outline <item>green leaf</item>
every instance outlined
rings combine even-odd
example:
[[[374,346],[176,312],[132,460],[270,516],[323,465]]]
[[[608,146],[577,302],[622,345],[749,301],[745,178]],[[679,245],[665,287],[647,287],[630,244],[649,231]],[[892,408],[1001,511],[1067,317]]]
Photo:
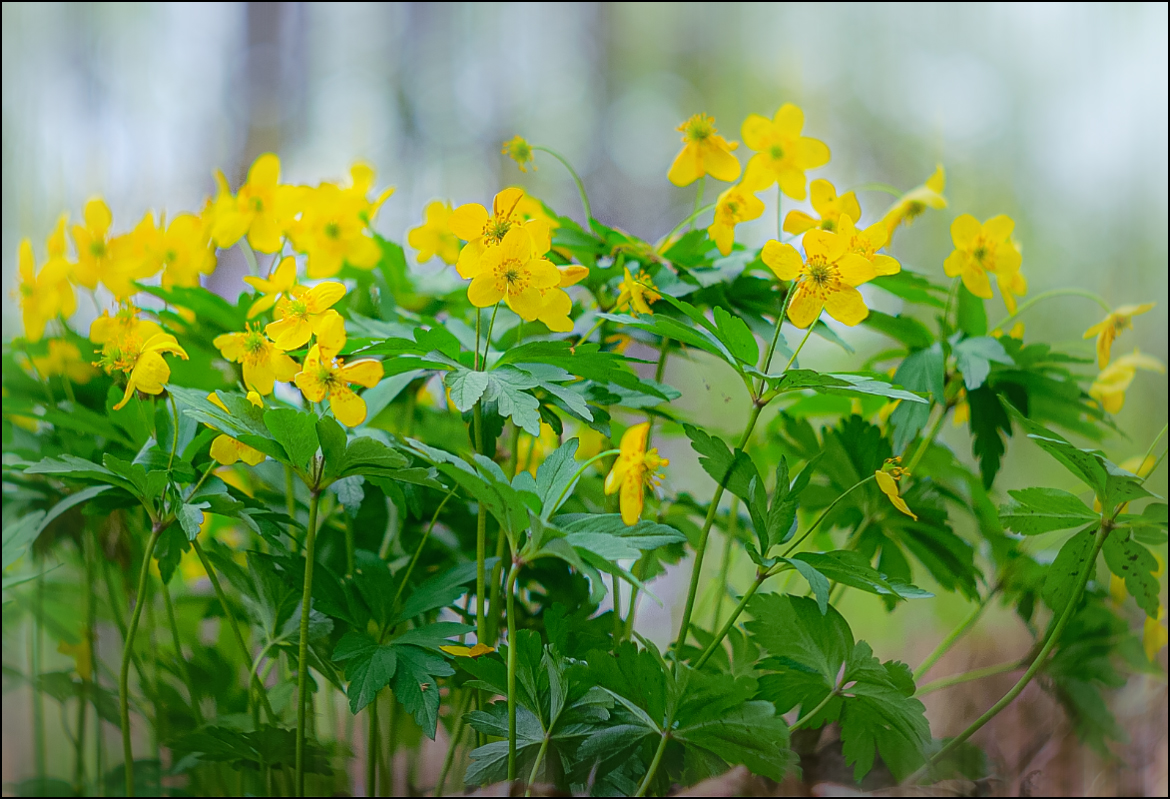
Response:
[[[923,275],[904,268],[897,274],[879,277],[873,280],[871,284],[910,302],[927,305],[936,308],[943,309],[946,305],[947,290],[933,283]]]
[[[705,749],[728,763],[746,765],[752,773],[761,775],[777,782],[782,781],[788,770],[796,764],[796,756],[789,747],[788,724],[777,714],[773,705],[766,701],[748,701],[721,714],[716,718],[709,718],[681,725],[672,732],[671,736],[687,745]]]
[[[514,367],[504,366],[487,373],[489,381],[483,396],[484,401],[495,402],[500,416],[506,419],[510,417],[516,425],[533,436],[540,436],[539,401],[528,390],[536,387],[538,383],[531,375]]]
[[[410,619],[433,610],[450,606],[465,592],[465,586],[476,578],[476,565],[474,561],[455,566],[442,573],[428,579],[409,592],[398,615],[398,619]],[[494,558],[487,558],[484,566],[490,571],[498,560]]]
[[[826,615],[828,608],[830,585],[829,581],[826,576],[805,560],[798,558],[785,560],[794,567],[808,583],[813,593],[821,613]]]
[[[930,331],[923,323],[911,316],[901,315],[893,316],[871,309],[863,324],[903,343],[910,350],[924,349],[932,344],[934,339]]]
[[[1062,547],[1048,568],[1042,590],[1042,596],[1046,604],[1057,613],[1062,612],[1070,602],[1079,577],[1087,562],[1093,548],[1094,535],[1097,525],[1095,523],[1071,537]]]
[[[1113,530],[1106,539],[1103,546],[1105,560],[1111,572],[1124,581],[1128,592],[1143,611],[1151,618],[1157,620],[1159,609],[1159,583],[1155,575],[1159,570],[1159,565],[1153,553],[1128,535],[1119,530]]]
[[[941,346],[936,343],[930,347],[912,353],[903,360],[894,375],[894,382],[910,391],[930,392],[935,403],[944,401],[945,364]],[[890,423],[893,429],[893,448],[895,452],[902,452],[925,426],[929,418],[931,408],[930,404],[902,402],[891,414]]]
[[[460,412],[465,412],[471,410],[484,394],[491,380],[489,372],[475,371],[460,367],[444,375],[444,381],[450,390],[450,394],[452,401]]]
[[[333,653],[333,661],[349,660],[345,673],[349,686],[347,691],[351,711],[354,715],[374,701],[379,691],[388,685],[395,674],[398,662],[396,647],[389,645],[378,645],[374,639],[365,633],[348,632],[339,641]]]
[[[454,670],[443,657],[412,646],[396,647],[398,666],[394,681],[395,697],[412,716],[427,737],[434,741],[436,734],[440,701],[439,678],[454,675]]]
[[[5,527],[3,531],[2,558],[2,569],[5,570],[22,556],[45,528],[62,514],[71,508],[83,503],[109,489],[109,485],[95,485],[67,495],[55,504],[47,513],[38,511],[19,516],[12,525]]]
[[[386,444],[369,436],[358,436],[349,441],[337,477],[348,477],[354,475],[400,477],[399,470],[409,462],[404,455]]]
[[[720,438],[710,435],[701,429],[691,425],[684,425],[684,431],[691,441],[692,447],[700,456],[700,465],[715,481],[746,501],[748,497],[748,489],[751,479],[759,479],[755,466],[748,455],[738,448],[733,455],[729,447]]]
[[[985,384],[967,393],[970,412],[969,426],[972,434],[972,450],[979,464],[984,489],[989,490],[1000,467],[1002,457],[1005,452],[1005,437],[1012,434],[1011,421],[1000,398],[988,385]]]
[[[803,552],[793,556],[792,560],[800,560],[812,566],[819,572],[829,579],[871,593],[904,599],[927,598],[933,595],[915,586],[893,581],[872,567],[864,555],[852,550],[837,550],[823,553]]]
[[[1014,362],[1006,352],[1003,346],[997,339],[985,336],[978,336],[960,341],[954,348],[958,369],[963,375],[966,389],[970,392],[984,385],[991,370],[991,363],[1010,364]],[[984,328],[987,323],[984,318]]]
[[[1024,535],[1033,535],[1051,531],[1085,526],[1099,517],[1075,495],[1058,489],[1048,488],[1029,488],[1007,492],[1017,501],[1001,506],[999,516],[1001,523],[1015,532]]]
[[[347,446],[347,436],[345,431],[337,421],[331,417],[321,417],[316,422],[316,428],[324,461],[323,479],[331,480],[340,475]]]
[[[772,388],[782,393],[807,389],[813,389],[819,393],[831,395],[862,395],[879,396],[919,404],[928,405],[928,401],[917,394],[906,391],[866,374],[836,373],[820,373],[806,369],[787,370],[778,380],[769,381]]]
[[[176,518],[182,530],[186,535],[188,540],[194,540],[198,535],[204,519],[204,510],[210,507],[210,503],[204,502],[198,503],[184,503],[176,513]]]
[[[738,316],[734,316],[721,306],[715,306],[713,312],[718,337],[736,358],[749,365],[754,365],[759,359],[758,343],[744,320]]]
[[[541,500],[542,516],[547,519],[560,507],[553,504],[564,492],[566,499],[570,492],[566,490],[580,465],[574,458],[579,446],[579,440],[574,438],[565,442],[546,458],[538,468],[535,477],[537,493]]]
[[[957,315],[958,329],[968,336],[977,337],[987,336],[988,324],[985,301],[971,293],[964,284],[960,284],[958,292]],[[966,371],[959,367],[962,372],[966,375]]]
[[[316,453],[319,447],[315,414],[284,408],[265,411],[264,416],[264,423],[273,439],[281,445],[287,455],[287,461],[295,468],[303,471],[307,469],[310,461]]]

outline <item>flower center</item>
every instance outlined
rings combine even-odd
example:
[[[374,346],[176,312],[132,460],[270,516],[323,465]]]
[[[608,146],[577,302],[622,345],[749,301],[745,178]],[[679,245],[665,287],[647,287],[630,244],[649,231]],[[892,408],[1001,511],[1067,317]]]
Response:
[[[264,335],[259,329],[251,328],[244,334],[244,347],[248,355],[257,356],[264,354],[266,352],[268,344]]]
[[[511,228],[513,224],[509,218],[502,216],[497,216],[490,219],[485,225],[483,231],[483,236],[490,244],[499,244]]]
[[[264,209],[264,204],[262,199],[258,197],[252,197],[251,200],[251,205],[253,210],[258,213],[262,212]]]
[[[335,222],[329,222],[324,227],[324,232],[327,237],[336,240],[340,238],[341,230],[340,225]]]
[[[834,270],[831,264],[827,263],[821,256],[815,256],[807,262],[807,277],[816,289],[823,289],[831,283],[834,277]]]
[[[286,316],[290,318],[305,319],[308,315],[307,303],[303,300],[299,299],[294,299],[289,302],[287,309]]]
[[[785,155],[785,150],[780,144],[773,144],[769,149],[769,154],[773,160],[782,160]]]
[[[173,249],[167,249],[164,254],[164,261],[169,264],[176,261],[178,256],[177,252]]]
[[[836,227],[836,222],[830,218],[826,218],[821,221],[820,228],[826,231],[831,232],[835,231]]]
[[[522,263],[515,259],[509,259],[500,263],[495,270],[498,288],[509,293],[520,293],[528,287],[528,275]]]
[[[690,118],[683,126],[684,140],[695,143],[702,143],[716,133],[713,118],[703,114],[699,114]]]
[[[90,243],[89,247],[89,251],[92,256],[96,258],[101,258],[105,256],[106,252],[106,245],[104,241],[100,240],[95,240]]]

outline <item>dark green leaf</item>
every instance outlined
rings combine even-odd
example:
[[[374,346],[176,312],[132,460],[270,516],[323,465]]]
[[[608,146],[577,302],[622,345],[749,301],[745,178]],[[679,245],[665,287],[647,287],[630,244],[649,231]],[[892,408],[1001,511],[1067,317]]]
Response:
[[[1159,583],[1155,575],[1159,570],[1159,565],[1153,553],[1121,530],[1113,530],[1102,546],[1105,560],[1111,572],[1124,581],[1128,592],[1143,611],[1151,618],[1157,620],[1159,611]]]
[[[319,445],[316,427],[316,418],[313,414],[286,408],[267,410],[264,414],[264,423],[273,439],[282,446],[289,462],[295,469],[306,470],[310,461],[317,452]]]
[[[1001,507],[999,517],[1004,526],[1022,535],[1032,535],[1057,530],[1081,527],[1097,518],[1097,514],[1074,495],[1058,489],[1046,488],[1029,488],[1007,492],[1017,501]]]
[[[1057,613],[1062,612],[1070,602],[1080,574],[1087,566],[1089,557],[1092,552],[1094,535],[1096,528],[1095,524],[1079,532],[1065,543],[1048,569],[1041,594],[1046,604]]]
[[[963,375],[965,386],[970,393],[984,384],[991,370],[991,363],[1011,364],[1012,360],[1007,354],[1002,345],[997,339],[985,336],[978,336],[960,341],[954,348],[958,369]]]

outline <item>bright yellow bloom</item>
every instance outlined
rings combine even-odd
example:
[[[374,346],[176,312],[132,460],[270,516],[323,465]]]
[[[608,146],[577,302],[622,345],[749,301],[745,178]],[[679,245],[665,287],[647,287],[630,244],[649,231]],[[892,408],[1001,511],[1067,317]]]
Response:
[[[310,338],[326,320],[331,307],[345,295],[346,291],[344,284],[333,282],[323,282],[309,289],[294,286],[291,297],[282,297],[276,304],[277,321],[266,325],[266,332],[280,350],[287,351],[296,349],[306,344]]]
[[[875,477],[878,487],[887,497],[893,506],[901,512],[917,521],[918,517],[908,506],[900,495],[898,480],[910,473],[899,465],[900,458],[887,459],[881,470],[875,471]]]
[[[33,357],[31,361],[38,374],[44,377],[61,375],[69,379],[72,383],[85,385],[93,377],[94,371],[92,364],[82,356],[80,348],[72,342],[61,339],[50,339],[48,343],[48,352],[46,356]]]
[[[807,195],[805,171],[826,165],[830,159],[830,150],[822,141],[801,135],[804,124],[803,110],[792,104],[784,104],[771,120],[756,114],[749,115],[743,124],[741,132],[745,144],[757,153],[749,161],[743,182],[756,192],[778,182],[782,193],[796,200],[804,200]]]
[[[112,254],[109,247],[108,233],[112,222],[112,215],[105,201],[100,198],[93,198],[86,203],[83,214],[85,225],[73,225],[72,234],[77,252],[78,261],[74,269],[74,275],[77,282],[89,289],[94,289],[99,282],[103,282],[112,265]]]
[[[267,337],[258,325],[248,325],[244,332],[222,334],[214,339],[213,344],[228,361],[242,364],[243,380],[248,389],[257,391],[261,395],[272,394],[275,381],[290,382],[299,370],[299,365]]]
[[[365,401],[350,388],[349,384],[355,384],[370,388],[377,384],[384,374],[383,366],[378,360],[362,359],[346,365],[342,360],[323,355],[320,344],[314,344],[309,351],[301,371],[295,377],[295,383],[309,402],[320,402],[328,399],[335,418],[344,425],[351,427],[359,426],[367,417],[367,407]]]
[[[301,219],[290,227],[290,235],[297,250],[308,255],[307,276],[312,279],[331,277],[337,274],[344,264],[363,269],[372,269],[381,261],[382,249],[373,238],[366,234],[370,221],[384,200],[393,192],[393,188],[387,190],[373,203],[369,202],[366,195],[373,182],[374,173],[370,167],[359,163],[351,169],[351,187],[344,189],[329,183],[322,183],[318,188],[302,193],[303,213]]]
[[[300,288],[297,283],[297,269],[295,257],[287,256],[270,272],[268,279],[251,276],[245,276],[243,280],[261,294],[250,307],[246,316],[250,319],[272,308],[282,296],[292,294],[296,288]]]
[[[89,338],[92,343],[105,347],[112,346],[120,346],[119,342],[128,338],[136,338],[143,341],[163,332],[161,327],[156,322],[138,317],[139,309],[132,304],[124,303],[112,318],[106,310],[90,324]]]
[[[1027,293],[1028,283],[1019,269],[1012,272],[1000,273],[996,275],[997,284],[1009,314],[1016,314],[1017,306],[1016,297],[1022,297]]]
[[[783,231],[792,234],[800,234],[812,228],[817,228],[831,232],[838,230],[838,221],[843,214],[848,216],[856,222],[860,220],[861,210],[855,193],[851,191],[839,197],[834,186],[825,179],[813,180],[810,186],[811,204],[819,216],[815,218],[799,210],[790,211],[784,220]]]
[[[1162,363],[1156,358],[1140,353],[1136,348],[1133,353],[1122,356],[1100,372],[1089,391],[1090,396],[1098,402],[1104,410],[1112,414],[1118,413],[1124,405],[1125,393],[1133,382],[1138,369],[1163,373],[1165,369]]]
[[[838,233],[848,241],[849,251],[863,257],[873,265],[876,275],[881,276],[896,274],[901,271],[900,263],[891,256],[876,252],[888,243],[888,235],[886,229],[880,222],[861,230],[856,228],[854,220],[847,214],[842,214],[837,221]]]
[[[136,390],[148,394],[156,395],[161,393],[170,377],[171,371],[162,354],[170,353],[187,360],[187,354],[172,335],[164,333],[156,333],[144,339],[135,334],[126,335],[116,341],[107,343],[98,364],[111,374],[117,371],[129,376],[123,398],[114,407],[114,411],[124,407]]]
[[[1096,347],[1099,368],[1103,369],[1108,366],[1111,355],[1111,348],[1114,341],[1121,332],[1132,327],[1132,317],[1146,313],[1154,307],[1156,303],[1146,303],[1139,305],[1128,305],[1122,306],[1111,312],[1100,322],[1089,328],[1084,335],[1085,339],[1097,336]]]
[[[955,248],[944,263],[944,270],[948,277],[961,276],[965,286],[974,296],[989,299],[993,296],[988,275],[1007,276],[1019,270],[1022,258],[1018,245],[1011,238],[1015,222],[1005,214],[993,217],[981,225],[971,214],[963,214],[952,223],[951,232]]]
[[[868,310],[857,287],[879,275],[875,265],[859,254],[849,251],[850,240],[842,235],[814,229],[805,234],[803,242],[807,260],[803,259],[793,246],[773,240],[767,243],[760,254],[764,262],[778,278],[788,281],[800,280],[791,290],[795,292],[788,306],[788,319],[798,328],[807,328],[816,321],[823,309],[840,322],[850,326],[857,325],[868,316]]]
[[[409,245],[419,252],[417,257],[418,263],[425,263],[436,255],[448,265],[457,263],[461,246],[458,238],[449,228],[449,221],[453,212],[450,203],[435,200],[428,204],[424,212],[424,224],[409,231],[407,239]]]
[[[25,337],[29,342],[39,341],[43,336],[47,323],[59,315],[70,316],[76,309],[76,297],[72,286],[69,282],[69,266],[63,256],[64,243],[61,235],[60,252],[55,252],[55,240],[59,237],[55,233],[49,240],[49,260],[38,273],[31,243],[27,238],[21,241],[18,252],[19,298]]]
[[[898,226],[903,223],[908,225],[928,208],[942,209],[947,207],[947,202],[943,194],[945,187],[945,171],[940,163],[934,172],[922,185],[911,190],[895,202],[882,218],[882,222],[886,227],[890,238]]]
[[[264,453],[225,434],[221,434],[213,440],[209,453],[213,460],[224,466],[230,466],[242,460],[250,466],[254,466],[264,461],[266,457]],[[225,412],[230,414],[229,410],[215,392],[208,393],[207,399]],[[259,394],[254,391],[249,391],[247,395],[248,402],[257,407],[263,407],[263,402]]]
[[[541,313],[544,300],[540,290],[556,287],[560,282],[562,276],[551,262],[541,257],[548,248],[539,251],[528,229],[533,223],[524,226],[511,228],[498,246],[492,246],[483,251],[476,265],[477,269],[468,288],[468,298],[475,307],[488,307],[502,300],[516,313],[527,321],[535,320]]]
[[[230,247],[246,235],[250,246],[259,252],[272,253],[279,251],[287,227],[295,213],[293,198],[301,193],[296,187],[279,185],[280,161],[276,155],[268,153],[260,155],[249,169],[247,180],[234,197],[222,172],[216,171],[218,194],[210,212],[212,220],[211,235],[217,246],[223,248]]]
[[[523,192],[523,189],[519,189],[522,193],[520,200],[516,203],[514,212],[521,217],[524,221],[539,220],[547,224],[550,231],[560,227],[560,223],[549,214],[540,200]]]
[[[513,187],[502,190],[493,198],[493,209],[491,214],[481,205],[474,203],[465,204],[455,209],[448,220],[451,232],[468,243],[459,254],[457,269],[461,277],[468,279],[476,277],[482,271],[479,262],[481,255],[489,249],[500,245],[506,236],[513,228],[522,227],[530,234],[537,256],[543,256],[551,248],[550,225],[543,219],[527,219],[520,211],[521,203],[526,198],[522,189]]]
[[[661,298],[648,273],[640,271],[636,278],[625,268],[618,298],[614,306],[615,311],[628,310],[635,318],[639,313],[654,314],[649,305]]]
[[[721,193],[717,201],[712,223],[707,230],[709,236],[724,256],[730,254],[734,241],[734,229],[737,224],[758,218],[763,214],[765,207],[764,203],[749,191],[744,189],[743,183],[729,188]]]
[[[676,157],[668,173],[669,181],[678,186],[685,186],[708,174],[718,180],[729,182],[735,181],[741,173],[741,164],[731,152],[738,148],[738,142],[729,142],[717,133],[713,117],[701,113],[694,115],[676,129],[683,134],[684,147]]]
[[[669,460],[659,456],[656,448],[646,451],[650,426],[649,421],[628,428],[621,439],[619,455],[604,482],[604,491],[607,496],[620,491],[620,508],[623,521],[628,527],[636,524],[640,518],[644,507],[644,488],[656,486],[661,480],[658,470],[669,465]]]
[[[502,154],[506,155],[516,162],[521,172],[527,172],[527,165],[532,164],[533,171],[537,170],[534,161],[533,148],[525,139],[517,135],[510,140],[503,143]]]
[[[210,237],[210,229],[203,219],[191,213],[181,213],[173,218],[165,230],[159,229],[154,255],[160,259],[163,271],[161,281],[163,289],[175,287],[195,287],[200,285],[200,276],[213,274],[216,266],[216,253]]]
[[[541,307],[536,320],[543,322],[552,332],[570,332],[574,325],[570,315],[572,308],[572,299],[563,289],[576,284],[588,275],[588,268],[580,265],[570,265],[557,268],[560,277],[556,287],[539,289],[541,296]]]

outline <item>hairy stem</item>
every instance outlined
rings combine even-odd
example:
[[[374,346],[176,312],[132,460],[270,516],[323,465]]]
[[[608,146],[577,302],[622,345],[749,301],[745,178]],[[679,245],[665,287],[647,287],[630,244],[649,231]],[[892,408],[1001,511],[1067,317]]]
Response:
[[[308,694],[308,647],[312,584],[315,555],[315,546],[320,495],[315,487],[311,492],[308,526],[305,545],[305,567],[298,648],[297,693],[296,762],[296,786],[297,796],[305,796],[305,753],[306,717]]]
[[[570,174],[578,190],[585,214],[587,223],[593,219],[591,208],[583,182],[567,159],[557,152],[543,145],[531,145],[531,150],[545,152],[557,159],[567,170]]]
[[[509,782],[516,779],[516,721],[517,717],[516,692],[517,653],[516,648],[515,586],[520,564],[514,562],[508,574],[506,590],[508,640],[507,674],[508,746],[507,769]]]
[[[790,733],[801,728],[810,720],[816,716],[837,694],[836,688],[828,693],[820,703],[810,711],[801,716],[794,724],[789,727]]]
[[[122,737],[126,796],[134,797],[134,768],[129,711],[129,672],[135,638],[146,597],[150,563],[155,547],[164,527],[156,523],[152,528],[152,532],[145,549],[139,575],[136,602],[130,619],[125,638],[119,676],[120,721]]]
[[[992,588],[988,593],[959,625],[947,635],[913,673],[914,682],[918,682],[933,666],[979,619],[997,590]]]
[[[916,688],[915,696],[920,697],[941,689],[991,676],[1024,668],[1026,662],[1014,661],[972,670],[933,681]]]
[[[634,796],[637,797],[644,797],[659,767],[668,742],[670,739],[669,731],[663,731],[661,738],[647,771]]]

